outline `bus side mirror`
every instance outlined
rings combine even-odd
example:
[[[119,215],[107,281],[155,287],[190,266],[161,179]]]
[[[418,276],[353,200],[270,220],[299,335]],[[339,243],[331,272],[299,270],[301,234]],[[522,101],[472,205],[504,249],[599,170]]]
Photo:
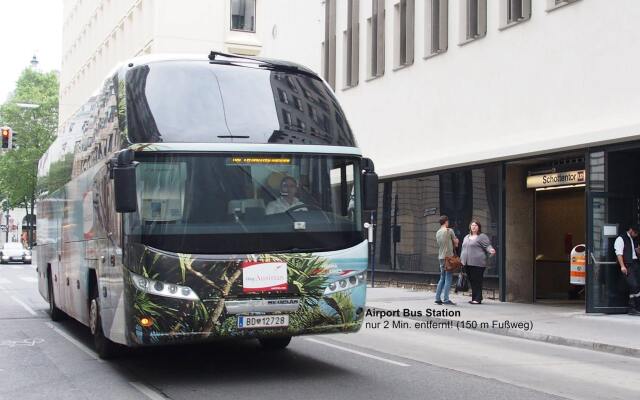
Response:
[[[364,172],[362,177],[363,185],[363,207],[364,211],[373,211],[377,210],[378,206],[378,175],[374,172]]]
[[[133,161],[133,151],[128,149],[119,152],[115,158],[110,161],[110,165],[114,183],[114,190],[115,206],[116,212],[123,213],[135,212],[137,208],[136,174],[135,170],[137,163]]]

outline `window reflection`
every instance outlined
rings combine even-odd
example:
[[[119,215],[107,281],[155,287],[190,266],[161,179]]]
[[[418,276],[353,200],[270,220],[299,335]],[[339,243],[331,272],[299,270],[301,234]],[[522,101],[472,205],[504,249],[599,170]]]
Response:
[[[499,166],[488,167],[392,181],[381,183],[379,190],[380,196],[377,217],[376,242],[376,262],[379,269],[409,272],[439,273],[438,252],[435,234],[439,227],[439,215],[446,214],[457,236],[461,239],[468,233],[468,223],[473,218],[477,218],[481,223],[484,231],[490,238],[494,246],[499,246],[498,238],[499,196]],[[497,257],[491,257],[488,262],[487,275],[497,276]],[[400,235],[394,240],[394,231]]]
[[[251,32],[255,32],[255,0],[231,0],[231,29],[235,30]]]

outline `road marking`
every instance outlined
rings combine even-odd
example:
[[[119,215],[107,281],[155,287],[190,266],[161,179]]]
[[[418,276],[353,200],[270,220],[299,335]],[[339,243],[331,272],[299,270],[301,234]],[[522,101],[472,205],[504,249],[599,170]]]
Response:
[[[380,357],[370,354],[354,350],[344,347],[336,345],[315,339],[309,338],[305,338],[305,340],[337,349],[347,352],[359,355],[365,357],[389,363],[395,365],[404,367],[408,367],[411,365],[403,363],[384,358]]]
[[[38,282],[38,278],[24,276],[22,277],[18,277],[23,281],[31,283]]]
[[[0,284],[12,284],[12,281],[8,279],[0,277]]]
[[[39,338],[32,338],[34,339],[12,340],[4,340],[0,342],[0,346],[12,347],[21,346],[33,347],[37,344],[41,344],[46,340]]]
[[[25,303],[16,297],[15,296],[11,296],[11,297],[15,302],[19,304],[28,312],[32,315],[36,316],[38,315],[36,311],[35,311],[29,306]]]
[[[53,324],[47,321],[46,325],[48,326],[61,336],[73,344],[92,358],[99,362],[103,362],[94,351],[89,348],[62,330],[58,328]]]
[[[130,385],[150,399],[155,400],[165,400],[169,398],[165,396],[155,390],[144,384],[139,382],[129,382]]]

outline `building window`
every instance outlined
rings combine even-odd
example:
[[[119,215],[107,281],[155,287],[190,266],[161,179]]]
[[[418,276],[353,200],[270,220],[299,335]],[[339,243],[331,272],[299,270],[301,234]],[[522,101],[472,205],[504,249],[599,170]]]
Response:
[[[412,64],[414,60],[414,43],[415,21],[415,0],[400,0],[394,7],[394,30],[395,42],[394,55],[394,65],[396,68]]]
[[[500,30],[528,20],[531,18],[531,7],[532,3],[531,0],[500,0]]]
[[[547,6],[546,10],[547,12],[552,11],[564,6],[574,3],[579,0],[547,0]]]
[[[335,89],[336,61],[336,0],[325,0],[325,39],[322,45],[322,71],[323,77],[332,88]]]
[[[345,52],[344,56],[345,62],[345,88],[357,86],[359,79],[359,0],[348,0],[347,29],[343,32],[343,36]]]
[[[448,0],[427,0],[425,4],[425,57],[436,55],[446,51],[448,47]]]
[[[385,59],[385,15],[384,0],[372,0],[372,15],[367,21],[367,31],[369,55],[368,66],[368,75],[370,79],[384,75]]]
[[[486,36],[487,28],[487,0],[464,0],[461,2],[460,19],[460,45],[462,45],[483,37]]]
[[[250,32],[255,32],[255,26],[256,4],[255,0],[231,0],[231,30]]]

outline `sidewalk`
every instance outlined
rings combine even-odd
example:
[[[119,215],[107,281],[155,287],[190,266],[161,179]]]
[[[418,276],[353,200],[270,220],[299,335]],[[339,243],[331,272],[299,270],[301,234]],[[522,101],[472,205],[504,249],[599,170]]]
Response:
[[[470,297],[451,293],[451,299],[456,306],[439,306],[434,304],[435,294],[429,291],[420,291],[398,288],[367,288],[367,307],[377,309],[388,310],[407,309],[414,311],[421,310],[424,316],[426,309],[460,311],[460,317],[409,317],[418,320],[439,322],[450,321],[475,321],[479,324],[475,330],[562,345],[612,353],[640,358],[640,316],[622,315],[586,314],[583,304],[553,305],[536,304],[504,303],[492,300],[484,300],[481,305],[468,304]],[[499,327],[504,321],[517,322],[529,322],[533,327],[529,330]]]

